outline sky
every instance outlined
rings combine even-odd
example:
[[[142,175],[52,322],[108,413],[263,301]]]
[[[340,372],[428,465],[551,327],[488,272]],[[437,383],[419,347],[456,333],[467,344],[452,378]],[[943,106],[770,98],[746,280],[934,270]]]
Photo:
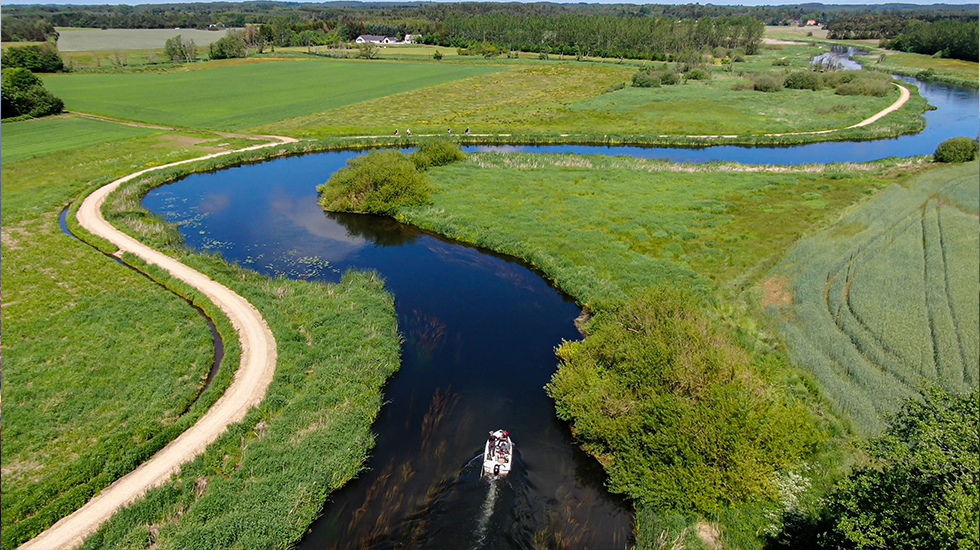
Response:
[[[193,3],[193,0],[131,0],[127,1],[69,0],[41,1],[35,0],[10,0],[2,3],[6,5],[43,4],[70,5],[115,5],[126,4],[133,5],[142,4]],[[811,2],[772,0],[715,0],[701,3],[723,6],[735,5],[752,6],[775,5],[794,5]],[[655,1],[633,0],[591,0],[586,3],[615,4],[619,3],[640,4],[682,4],[695,3],[689,0],[671,0]],[[834,0],[821,2],[828,5],[875,5],[897,3],[893,0]],[[975,0],[948,0],[943,4],[958,5],[978,5]],[[924,5],[931,5],[937,3],[933,0],[925,1],[906,0],[900,3]],[[565,0],[570,4],[576,0]],[[513,0],[495,0],[499,1],[515,1]],[[469,1],[467,0],[450,0],[454,1]],[[302,2],[304,0],[289,0]],[[484,1],[496,1],[494,0],[480,0]]]

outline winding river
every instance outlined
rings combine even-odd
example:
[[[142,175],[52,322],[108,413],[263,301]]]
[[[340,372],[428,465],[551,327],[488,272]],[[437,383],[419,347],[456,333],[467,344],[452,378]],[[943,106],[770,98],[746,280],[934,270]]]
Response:
[[[405,338],[402,367],[384,390],[387,403],[374,427],[378,442],[364,474],[333,495],[300,547],[306,549],[341,548],[521,548],[565,546],[572,548],[623,548],[631,544],[631,505],[604,489],[602,468],[575,445],[566,424],[555,419],[554,407],[542,388],[555,369],[554,346],[564,339],[579,338],[573,320],[581,313],[576,304],[522,262],[419,231],[382,217],[325,213],[317,206],[315,188],[358,152],[331,152],[276,160],[188,177],[148,193],[143,205],[178,224],[188,245],[199,250],[220,252],[225,258],[269,275],[335,281],[346,268],[377,269],[394,295],[399,324]],[[753,163],[859,162],[885,157],[930,154],[939,142],[954,135],[978,135],[978,91],[908,80],[938,109],[927,113],[927,128],[919,134],[872,142],[829,142],[786,148],[711,147],[702,149],[566,146],[493,148],[539,152],[604,153],[697,162],[724,160]],[[482,480],[476,460],[489,429],[509,429],[519,450],[520,465],[506,480]]]

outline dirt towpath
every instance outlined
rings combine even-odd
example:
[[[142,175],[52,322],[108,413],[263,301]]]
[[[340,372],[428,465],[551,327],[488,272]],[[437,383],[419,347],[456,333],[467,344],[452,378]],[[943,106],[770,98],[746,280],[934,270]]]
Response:
[[[122,184],[148,172],[237,152],[269,147],[297,140],[280,137],[277,142],[258,145],[235,151],[218,153],[143,170],[116,180],[90,194],[80,206],[77,217],[82,227],[118,246],[120,251],[133,253],[145,261],[162,267],[175,277],[198,289],[217,305],[232,322],[241,343],[241,361],[232,382],[223,395],[195,424],[141,465],[103,490],[82,507],[20,547],[24,550],[31,549],[46,550],[75,548],[120,508],[136,500],[147,491],[162,484],[184,464],[198,455],[231,424],[242,419],[248,410],[262,400],[275,372],[277,352],[276,341],[269,327],[257,309],[236,293],[199,272],[162,253],[152,249],[114,228],[101,216],[101,207],[108,195]]]

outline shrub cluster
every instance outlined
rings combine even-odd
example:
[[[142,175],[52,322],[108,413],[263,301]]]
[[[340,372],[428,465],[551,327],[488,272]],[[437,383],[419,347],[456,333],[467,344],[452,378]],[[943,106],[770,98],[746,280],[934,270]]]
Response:
[[[462,151],[459,146],[446,139],[435,139],[421,142],[417,150],[410,155],[410,158],[418,170],[426,170],[431,167],[447,165],[464,159],[465,155]]]
[[[785,402],[754,373],[756,361],[775,361],[770,357],[753,358],[712,322],[695,295],[671,287],[643,292],[619,308],[598,314],[588,325],[589,335],[581,342],[564,342],[559,348],[560,367],[546,388],[555,401],[559,418],[572,421],[574,431],[586,450],[599,458],[609,475],[609,489],[627,494],[641,504],[662,509],[711,515],[726,505],[773,495],[775,473],[797,461],[817,439],[803,406]]]
[[[868,71],[835,71],[822,73],[814,71],[797,71],[784,74],[771,72],[763,73],[757,73],[751,76],[751,81],[737,83],[733,89],[738,90],[749,89],[764,92],[776,92],[785,88],[792,89],[802,89],[815,91],[827,88],[834,88],[837,95],[862,95],[880,97],[888,95],[893,89],[890,78],[887,74]]]
[[[634,74],[632,81],[634,87],[659,87],[662,85],[675,85],[680,81],[680,77],[674,72],[668,69],[665,63],[660,69],[648,68],[641,69]],[[707,78],[695,78],[699,80],[706,80],[710,79],[710,73],[697,68],[696,70],[707,74]]]
[[[977,158],[980,147],[977,140],[966,137],[953,137],[939,144],[934,154],[934,160],[938,162],[953,163],[968,162]]]
[[[64,106],[63,101],[44,88],[42,81],[29,70],[21,68],[3,68],[2,73],[2,82],[0,82],[0,95],[2,95],[2,118],[25,117],[38,117],[62,113]]]
[[[693,69],[685,74],[684,77],[685,80],[691,80],[706,81],[711,79],[711,74],[709,71],[702,69]]]
[[[319,203],[327,210],[393,215],[400,209],[428,204],[433,190],[428,178],[427,169],[434,166],[442,166],[463,159],[464,155],[458,146],[446,140],[433,140],[421,144],[418,150],[409,156],[397,151],[373,151],[365,155],[356,157],[348,161],[347,165],[333,174],[328,181],[317,188],[320,195]]]
[[[56,47],[51,44],[43,45],[32,45],[17,47],[9,47],[3,51],[0,61],[4,68],[20,68],[29,70],[33,72],[42,72],[46,73],[64,71],[64,64]]]

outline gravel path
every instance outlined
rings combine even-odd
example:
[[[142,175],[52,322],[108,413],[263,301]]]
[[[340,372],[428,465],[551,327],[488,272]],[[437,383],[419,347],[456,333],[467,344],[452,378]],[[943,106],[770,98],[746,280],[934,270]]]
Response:
[[[248,410],[262,400],[275,372],[277,351],[275,338],[259,311],[238,294],[201,273],[115,229],[101,216],[101,207],[108,195],[122,184],[148,172],[233,153],[278,145],[296,140],[279,137],[279,141],[172,163],[130,174],[96,190],[83,201],[77,215],[79,223],[90,232],[112,242],[123,252],[131,252],[147,262],[162,267],[175,277],[200,290],[227,315],[238,334],[241,346],[241,362],[232,382],[223,395],[195,424],[141,465],[103,490],[82,507],[20,547],[24,550],[31,549],[49,550],[75,548],[120,508],[136,500],[147,491],[164,483],[185,463],[197,456],[231,424],[242,419]]]

